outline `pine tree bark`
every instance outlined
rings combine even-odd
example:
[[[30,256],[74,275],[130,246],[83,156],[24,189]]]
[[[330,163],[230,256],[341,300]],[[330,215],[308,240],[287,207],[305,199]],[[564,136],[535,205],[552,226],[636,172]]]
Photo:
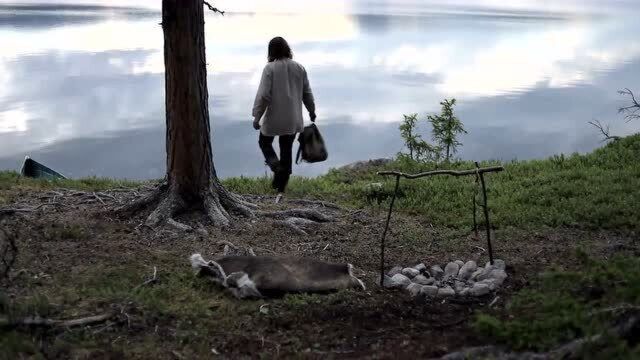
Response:
[[[125,214],[132,213],[154,203],[158,203],[157,208],[149,215],[146,225],[155,226],[167,221],[175,226],[188,229],[171,218],[178,213],[192,210],[203,210],[216,226],[228,226],[230,221],[229,210],[252,218],[254,205],[227,191],[218,180],[212,158],[212,150],[208,103],[208,93],[205,48],[203,0],[162,0],[162,25],[164,36],[166,131],[167,172],[165,183],[153,194],[121,210]]]
[[[201,199],[210,189],[214,175],[210,131],[204,33],[204,13],[202,0],[163,0],[162,19],[164,37],[166,129],[167,177],[170,189],[186,201],[191,202]]]

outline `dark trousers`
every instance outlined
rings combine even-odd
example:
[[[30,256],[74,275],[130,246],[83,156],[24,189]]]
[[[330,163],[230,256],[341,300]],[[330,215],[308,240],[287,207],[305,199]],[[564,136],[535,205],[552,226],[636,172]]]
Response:
[[[274,136],[266,136],[260,133],[259,140],[259,145],[267,164],[274,173],[273,186],[279,192],[284,192],[292,172],[293,157],[292,152],[295,135],[285,135],[279,136],[280,157],[277,156],[273,146]]]

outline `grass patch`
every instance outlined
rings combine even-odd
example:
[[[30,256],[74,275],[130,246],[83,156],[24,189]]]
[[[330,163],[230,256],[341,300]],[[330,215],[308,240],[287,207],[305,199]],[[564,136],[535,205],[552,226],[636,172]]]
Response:
[[[27,333],[20,331],[0,331],[0,345],[8,357],[12,359],[27,355],[37,358],[48,357],[75,358],[84,352],[96,357],[102,349],[119,358],[126,357],[165,357],[167,350],[162,344],[167,341],[166,335],[153,334],[154,326],[160,326],[164,332],[169,332],[172,346],[185,349],[185,356],[191,353],[200,355],[210,353],[210,339],[221,332],[242,333],[244,324],[237,319],[257,316],[260,303],[256,301],[237,301],[205,279],[196,277],[188,269],[169,272],[158,271],[158,283],[137,287],[144,282],[141,274],[150,274],[149,269],[136,266],[105,267],[99,265],[88,270],[81,270],[76,274],[61,274],[53,280],[61,286],[50,290],[44,295],[21,297],[19,301],[12,301],[5,296],[0,296],[0,316],[19,318],[35,315],[57,319],[76,318],[120,309],[127,314],[129,324],[115,326],[120,331],[144,327],[145,331],[134,345],[114,342],[116,335],[111,335],[107,332],[96,332],[96,327],[87,330],[79,328],[69,330],[58,336],[51,332],[44,331]],[[135,333],[129,333],[129,337],[136,337]]]
[[[474,326],[479,333],[505,344],[516,350],[528,350],[545,351],[574,339],[599,334],[611,327],[621,314],[610,310],[614,308],[640,306],[640,258],[618,256],[608,261],[594,261],[582,252],[578,254],[580,259],[580,270],[573,271],[553,270],[542,274],[533,287],[522,290],[513,297],[507,308],[507,314],[496,316],[484,314],[478,315]],[[630,347],[623,340],[612,338],[607,341],[607,347],[589,349],[588,358],[637,358],[640,354],[640,346]]]
[[[482,162],[481,166],[504,165],[505,172],[486,175],[493,226],[500,227],[568,226],[572,227],[637,230],[640,226],[637,220],[640,214],[640,175],[640,134],[618,140],[587,155],[555,156],[544,160],[516,161],[504,163],[490,161]],[[399,210],[422,215],[435,225],[459,228],[469,227],[472,222],[472,200],[475,186],[473,177],[455,178],[442,176],[412,181],[402,180],[397,206]],[[385,170],[398,170],[411,173],[434,170],[426,165],[399,160],[385,165],[358,170],[332,170],[326,175],[311,179],[293,178],[290,187],[291,196],[305,196],[357,206],[368,206],[372,197],[381,198],[387,203],[393,191],[393,179],[378,177],[375,172]],[[264,178],[256,179],[243,178],[226,180],[225,185],[238,192],[259,194],[268,191],[268,180]],[[475,166],[470,162],[460,162],[450,165],[454,169],[470,169]],[[371,183],[381,183],[381,187],[372,191]]]
[[[555,156],[543,160],[515,161],[503,163],[492,161],[483,162],[481,166],[504,165],[505,172],[486,175],[493,226],[498,228],[511,227],[565,226],[592,229],[639,230],[640,226],[637,220],[640,216],[640,182],[640,135],[633,135],[611,143],[587,155]],[[400,159],[385,165],[356,170],[333,169],[328,174],[314,178],[293,177],[288,191],[290,196],[322,199],[359,207],[376,205],[386,207],[393,190],[393,179],[377,176],[375,172],[385,170],[398,170],[409,173],[432,170],[430,166]],[[457,178],[441,176],[412,181],[402,180],[397,206],[398,210],[423,216],[434,225],[456,228],[468,228],[472,222],[472,198],[476,188],[473,177]],[[93,191],[141,185],[136,182],[97,178],[52,181],[25,179],[14,172],[0,172],[0,203],[15,197],[16,190],[33,189],[49,189],[63,187]],[[269,177],[250,178],[240,177],[223,180],[224,185],[237,193],[264,194],[272,192]],[[469,169],[475,166],[470,162],[457,162],[448,167],[455,169]],[[381,183],[377,187],[371,183]]]
[[[77,179],[58,179],[52,180],[27,178],[23,177],[18,173],[13,171],[0,171],[0,192],[8,190],[45,190],[59,188],[71,188],[79,190],[92,191],[99,191],[116,188],[130,188],[140,186],[141,182],[126,180],[120,180],[105,178],[92,177]]]

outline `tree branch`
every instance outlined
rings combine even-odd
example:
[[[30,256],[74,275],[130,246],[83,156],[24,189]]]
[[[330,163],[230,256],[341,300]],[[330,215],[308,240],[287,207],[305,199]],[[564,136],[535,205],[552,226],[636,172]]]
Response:
[[[629,106],[619,108],[619,113],[626,113],[625,118],[628,123],[633,120],[640,119],[640,104],[631,90],[627,88],[618,92],[620,93],[618,94],[630,96],[632,104]]]
[[[217,8],[212,6],[209,2],[205,1],[203,1],[204,5],[208,7],[209,9],[215,13],[219,13],[224,16],[225,12],[226,11],[222,11]]]
[[[376,173],[382,176],[398,176],[403,177],[409,179],[415,179],[429,176],[440,175],[463,176],[468,175],[472,175],[482,173],[495,172],[499,172],[505,169],[501,166],[497,166],[495,167],[481,168],[477,169],[460,171],[450,170],[439,170],[427,172],[416,174],[406,174],[401,172],[391,171],[386,171]]]
[[[610,135],[610,129],[608,125],[606,127],[598,120],[594,120],[596,121],[589,121],[588,123],[595,127],[601,132],[605,139],[601,141],[614,140],[618,140],[621,138],[618,136],[614,136]]]

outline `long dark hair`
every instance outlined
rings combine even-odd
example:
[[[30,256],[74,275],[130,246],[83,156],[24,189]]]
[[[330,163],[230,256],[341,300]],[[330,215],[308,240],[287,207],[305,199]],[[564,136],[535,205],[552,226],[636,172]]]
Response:
[[[275,37],[269,42],[268,49],[268,61],[271,62],[282,59],[286,58],[291,59],[293,58],[292,51],[290,47],[285,39],[281,37]]]

